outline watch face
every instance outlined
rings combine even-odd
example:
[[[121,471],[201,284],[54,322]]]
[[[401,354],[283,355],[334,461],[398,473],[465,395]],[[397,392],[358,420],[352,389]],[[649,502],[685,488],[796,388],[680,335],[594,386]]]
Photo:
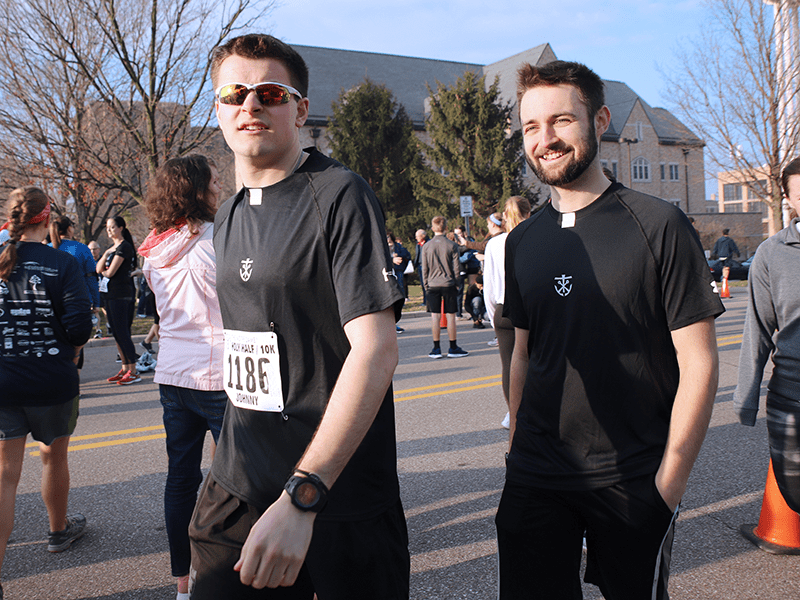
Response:
[[[319,492],[316,486],[312,482],[305,481],[298,485],[295,490],[295,498],[299,504],[305,507],[311,507],[315,505],[319,499]]]

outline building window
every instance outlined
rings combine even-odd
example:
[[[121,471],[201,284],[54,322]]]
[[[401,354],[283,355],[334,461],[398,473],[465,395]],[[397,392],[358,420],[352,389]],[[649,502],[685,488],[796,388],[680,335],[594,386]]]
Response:
[[[618,179],[618,165],[617,161],[612,161],[611,163],[611,167],[610,169],[615,179]]]
[[[767,193],[767,180],[760,180],[748,182],[748,199],[752,200],[766,198],[768,194]]]
[[[669,181],[680,181],[680,170],[678,164],[669,164]]]
[[[764,213],[764,203],[759,201],[752,201],[747,203],[747,207],[748,212],[755,213]]]
[[[632,164],[632,181],[645,182],[650,181],[650,166],[649,161],[642,157],[639,157],[634,160]]]
[[[726,213],[743,213],[743,208],[742,203],[732,203],[730,204],[725,204],[724,209]]]
[[[636,133],[636,139],[640,141],[644,140],[643,139],[643,127],[641,122],[637,122],[635,123]]]
[[[723,184],[723,200],[726,202],[731,201],[742,200],[742,190],[740,184]]]
[[[662,181],[666,180],[666,166],[664,163],[660,163],[660,178]]]

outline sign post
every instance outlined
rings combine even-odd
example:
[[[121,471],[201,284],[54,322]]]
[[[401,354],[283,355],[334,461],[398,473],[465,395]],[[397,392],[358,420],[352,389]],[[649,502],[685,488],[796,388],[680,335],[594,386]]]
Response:
[[[460,216],[465,217],[465,237],[469,238],[470,233],[469,230],[469,217],[473,216],[473,198],[469,194],[464,196],[460,196]]]

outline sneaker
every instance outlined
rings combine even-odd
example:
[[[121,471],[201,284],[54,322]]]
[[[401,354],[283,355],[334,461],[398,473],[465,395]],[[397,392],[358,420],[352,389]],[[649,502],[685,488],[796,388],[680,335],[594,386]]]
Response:
[[[153,350],[152,343],[143,341],[141,341],[140,344],[148,353],[152,354]]]
[[[433,359],[439,359],[443,357],[442,353],[440,348],[433,348],[430,352],[428,356]]]
[[[475,321],[473,325],[473,328],[478,329],[484,329],[485,327],[485,325],[480,321]]]
[[[468,352],[464,350],[457,346],[448,349],[448,357],[464,357],[468,356]]]
[[[127,385],[135,383],[141,381],[141,378],[137,372],[128,371],[121,379],[117,381],[117,385]]]
[[[402,328],[398,326],[396,326],[396,333],[399,334],[403,333],[405,331],[404,328]]]
[[[97,329],[94,335],[95,340],[96,339],[99,339],[103,337],[102,331],[99,329]],[[1,596],[0,599],[1,600]]]
[[[117,382],[121,380],[125,375],[125,371],[121,369],[117,374],[111,377],[107,378],[108,383],[109,382]]]
[[[122,362],[119,354],[117,354],[116,357],[115,362],[120,363]]]
[[[75,541],[83,536],[86,525],[86,519],[82,514],[74,514],[66,517],[66,527],[63,531],[49,533],[48,551],[55,553],[64,551]]]
[[[510,429],[510,413],[507,412],[501,423],[501,426],[506,429]]]
[[[488,346],[494,347],[498,346],[498,342],[497,338],[494,338],[494,339],[488,342],[487,343]]]

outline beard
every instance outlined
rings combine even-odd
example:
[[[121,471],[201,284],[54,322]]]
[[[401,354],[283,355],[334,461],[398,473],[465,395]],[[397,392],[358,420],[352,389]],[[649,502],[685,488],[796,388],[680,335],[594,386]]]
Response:
[[[535,162],[525,152],[525,158],[528,164],[542,183],[550,186],[561,187],[568,185],[578,179],[595,159],[599,149],[594,120],[590,119],[589,135],[577,147],[573,147],[572,159],[561,171],[548,174],[542,166],[541,161]],[[562,143],[550,149],[555,151],[570,149],[568,145]]]

